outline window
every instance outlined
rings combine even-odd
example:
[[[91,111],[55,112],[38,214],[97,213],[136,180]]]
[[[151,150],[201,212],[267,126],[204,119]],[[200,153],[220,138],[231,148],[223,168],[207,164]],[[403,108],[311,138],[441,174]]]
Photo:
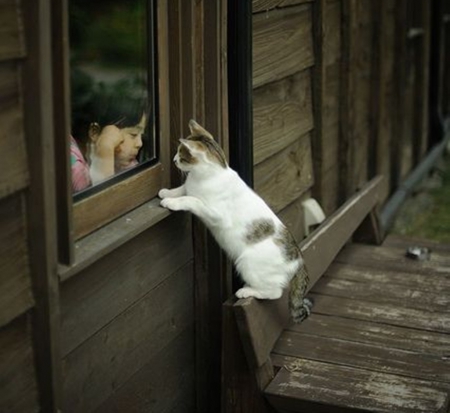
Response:
[[[121,180],[139,166],[150,164],[156,158],[155,123],[153,52],[153,15],[152,4],[146,0],[127,1],[121,0],[69,0],[70,81],[71,89],[71,135],[70,139],[72,187],[76,199],[81,199],[111,184],[111,178],[120,175]]]
[[[167,51],[167,6],[163,0],[58,0],[53,12],[54,52],[55,131],[56,137],[59,228],[61,240],[69,239],[69,243],[92,232],[156,196],[159,189],[167,184],[170,168],[163,168],[169,157],[168,116],[167,78],[168,74]],[[60,258],[62,262],[70,262],[70,244]],[[67,155],[65,159],[61,155],[64,151]]]

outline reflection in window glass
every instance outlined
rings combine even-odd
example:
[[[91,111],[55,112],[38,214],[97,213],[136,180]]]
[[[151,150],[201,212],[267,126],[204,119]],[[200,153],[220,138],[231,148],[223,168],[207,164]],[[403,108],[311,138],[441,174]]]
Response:
[[[149,0],[69,0],[71,98],[72,134],[70,139],[73,192],[77,192],[98,184],[113,176],[133,168],[155,158],[153,90],[151,9]]]

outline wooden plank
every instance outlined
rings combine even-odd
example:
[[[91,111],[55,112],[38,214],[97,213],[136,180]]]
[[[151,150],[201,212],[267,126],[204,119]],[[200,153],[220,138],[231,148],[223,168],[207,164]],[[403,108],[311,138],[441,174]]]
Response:
[[[163,166],[160,163],[150,168],[144,170],[102,191],[75,203],[73,207],[73,214],[75,238],[79,239],[98,229],[117,218],[156,196],[161,186],[163,178]]]
[[[300,243],[300,246],[310,278],[309,290],[325,271],[339,251],[370,210],[376,205],[378,197],[378,190],[381,184],[382,178],[375,178],[324,222],[310,236]],[[234,306],[238,325],[247,359],[252,366],[263,366],[274,344],[289,321],[287,294],[286,290],[282,298],[278,300],[258,300],[251,298],[239,300]]]
[[[348,245],[336,258],[336,261],[349,264],[373,267],[379,269],[394,270],[419,274],[433,274],[445,276],[450,276],[450,256],[443,254],[436,251],[430,254],[430,260],[418,261],[406,257],[404,248],[382,247],[376,247],[359,244]]]
[[[444,244],[437,241],[414,237],[409,235],[407,237],[406,235],[390,234],[385,239],[383,242],[383,246],[388,247],[397,247],[406,249],[407,248],[415,245],[429,248],[431,251],[436,251],[440,253],[450,253],[450,244]]]
[[[243,347],[243,343],[240,339],[233,306],[235,302],[235,298],[231,298],[224,303],[223,308],[222,338],[223,342],[222,347],[222,406],[221,411],[224,413],[245,413],[249,412],[268,413],[274,413],[264,397],[261,390],[273,379],[274,374],[272,365],[267,363],[267,359],[259,368],[250,364]],[[261,376],[261,371],[264,372],[264,383],[257,383],[257,375]]]
[[[335,262],[330,265],[326,273],[332,273],[334,278],[338,279],[358,281],[362,283],[371,283],[379,285],[384,285],[387,290],[391,284],[397,286],[402,289],[413,289],[420,292],[442,293],[443,295],[450,294],[450,278],[437,274],[426,274],[414,273],[392,269],[392,270],[380,268],[365,267],[361,265],[353,265]]]
[[[0,327],[8,323],[12,320],[32,307],[34,303],[31,287],[30,271],[29,266],[25,222],[25,212],[23,194],[19,194],[0,201],[0,315]]]
[[[186,214],[172,214],[171,216],[138,236],[131,241],[100,260],[62,285],[61,296],[61,334],[62,354],[66,355],[122,312],[133,303],[142,297],[192,258],[192,249],[189,237],[191,229],[190,220]]]
[[[342,133],[341,158],[341,168],[343,195],[344,199],[354,192],[360,185],[368,179],[370,149],[372,144],[371,111],[373,64],[373,13],[374,2],[365,3],[355,0],[343,2],[343,36],[342,40],[343,48],[342,60],[343,64],[342,109],[341,107],[342,120],[341,129]]]
[[[38,393],[35,373],[33,350],[31,336],[31,328],[30,315],[26,314],[15,320],[6,326],[0,329],[0,412],[11,413],[36,412],[40,411],[38,397]]]
[[[450,332],[450,317],[449,313],[436,312],[432,309],[428,310],[400,307],[396,305],[355,300],[337,297],[331,297],[322,295],[318,295],[311,293],[311,297],[314,301],[314,311],[320,314],[333,315],[361,320],[377,320],[377,322],[396,326],[414,328],[431,331],[446,333]]]
[[[313,184],[313,179],[310,135],[306,134],[290,146],[263,162],[256,166],[254,171],[255,185],[255,189],[274,211],[278,212],[297,199],[309,189]],[[283,185],[279,185],[282,181]]]
[[[326,275],[322,277],[315,285],[314,292],[318,294],[323,294],[331,296],[375,302],[380,303],[396,304],[403,307],[430,310],[434,310],[440,312],[450,312],[450,296],[443,294],[442,290],[428,291],[419,291],[412,287],[408,286],[406,282],[402,284],[391,283],[388,289],[386,284],[382,283],[374,283],[369,279],[366,283],[359,280],[353,280],[334,278],[332,270],[329,269]]]
[[[263,11],[267,11],[272,9],[295,5],[312,2],[316,0],[252,0],[252,12],[255,13]]]
[[[273,354],[307,359],[353,367],[363,368],[372,371],[382,372],[417,378],[439,382],[450,383],[450,360],[442,356],[426,354],[419,352],[380,346],[369,343],[354,342],[347,339],[338,339],[333,337],[313,336],[303,333],[284,331],[274,347]]]
[[[301,359],[292,360],[287,368],[282,368],[265,392],[266,396],[277,409],[291,411],[304,411],[322,413],[335,412],[339,413],[348,412],[373,412],[422,413],[440,412],[445,413],[449,402],[448,392],[443,389],[435,388],[430,382],[383,373],[375,373],[370,371]]]
[[[111,395],[95,412],[100,413],[167,412],[179,405],[182,398],[186,412],[194,411],[195,399],[194,348],[194,328],[189,327],[173,340],[168,346],[164,348],[127,381],[115,390]]]
[[[314,62],[311,8],[308,4],[291,8],[276,10],[266,13],[255,15],[253,19],[253,89],[264,84],[279,80],[312,66]]]
[[[254,164],[256,165],[295,142],[303,135],[312,130],[314,125],[313,121],[311,87],[311,70],[305,70],[292,76],[256,89],[253,94],[254,151]]]
[[[115,389],[123,385],[147,363],[166,347],[182,332],[194,323],[193,280],[193,270],[191,262],[164,281],[137,302],[133,304],[97,333],[64,358],[65,377],[63,385],[64,389],[64,411],[71,412],[92,411],[103,403]]]
[[[447,334],[410,328],[401,327],[378,323],[376,320],[364,320],[352,319],[329,315],[315,313],[301,324],[289,324],[288,330],[313,336],[331,337],[336,339],[363,343],[383,347],[412,351],[439,357],[445,357],[450,347],[450,336]]]
[[[298,244],[305,237],[304,220],[304,212],[302,202],[310,197],[309,191],[303,195],[303,196],[296,200],[278,213],[278,216],[281,220],[286,226],[294,237]]]
[[[0,178],[0,199],[8,195],[26,187],[29,181],[26,152],[23,127],[24,118],[19,96],[19,68],[17,64],[13,62],[0,64],[0,121],[2,125],[0,136],[0,161],[3,173]]]
[[[0,61],[20,58],[25,56],[26,54],[24,38],[24,26],[22,18],[20,3],[15,0],[3,0],[0,5]]]

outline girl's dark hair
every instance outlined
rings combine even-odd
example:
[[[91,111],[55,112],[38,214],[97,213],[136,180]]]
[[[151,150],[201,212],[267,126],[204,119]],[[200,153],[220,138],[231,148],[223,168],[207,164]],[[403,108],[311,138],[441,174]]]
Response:
[[[87,139],[89,127],[92,122],[96,122],[102,127],[109,125],[115,125],[120,128],[128,127],[137,125],[140,121],[144,113],[149,120],[149,107],[147,95],[146,86],[143,82],[138,79],[126,79],[120,80],[112,84],[107,84],[100,82],[95,84],[90,76],[79,70],[74,69],[71,74],[71,80],[72,92],[71,96],[72,110],[72,134],[78,140],[83,142]]]

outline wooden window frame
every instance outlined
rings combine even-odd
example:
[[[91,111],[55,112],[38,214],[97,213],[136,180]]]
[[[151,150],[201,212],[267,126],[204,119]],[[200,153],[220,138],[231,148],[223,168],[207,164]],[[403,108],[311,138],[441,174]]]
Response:
[[[168,93],[168,19],[167,2],[163,0],[152,0],[155,7],[155,26],[154,32],[155,50],[154,57],[156,75],[155,81],[157,125],[155,137],[157,141],[157,160],[155,164],[117,182],[83,199],[74,202],[71,186],[70,149],[68,136],[70,136],[70,101],[68,19],[68,0],[57,0],[53,9],[52,28],[54,42],[53,51],[54,92],[53,97],[55,116],[54,122],[55,134],[55,158],[58,218],[59,260],[62,264],[71,264],[74,259],[74,243],[157,196],[159,189],[168,185],[170,176],[169,159],[170,155]]]

